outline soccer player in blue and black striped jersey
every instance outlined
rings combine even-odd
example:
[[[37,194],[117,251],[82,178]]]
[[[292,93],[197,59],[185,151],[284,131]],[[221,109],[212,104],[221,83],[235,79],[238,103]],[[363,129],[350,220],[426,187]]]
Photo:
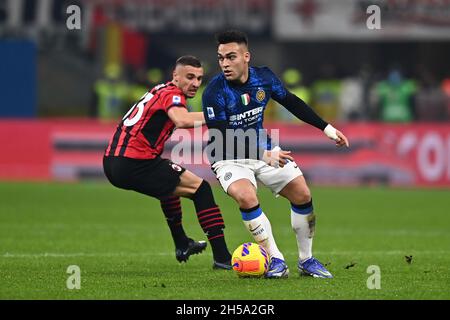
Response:
[[[225,192],[238,203],[244,223],[256,241],[268,251],[271,261],[266,277],[279,278],[288,276],[289,271],[283,255],[278,248],[273,236],[270,222],[260,207],[256,192],[257,180],[268,187],[276,196],[281,195],[291,202],[291,225],[296,235],[299,252],[298,270],[302,274],[323,278],[332,278],[331,274],[312,254],[312,241],[315,225],[315,219],[311,194],[301,171],[289,152],[272,142],[263,129],[264,112],[270,98],[274,99],[301,120],[320,129],[340,147],[348,144],[347,138],[339,131],[319,117],[312,109],[296,96],[288,91],[274,73],[268,67],[249,67],[250,55],[247,36],[239,31],[227,31],[217,35],[218,49],[218,59],[222,72],[211,80],[203,94],[203,111],[210,134],[208,149],[211,165]]]

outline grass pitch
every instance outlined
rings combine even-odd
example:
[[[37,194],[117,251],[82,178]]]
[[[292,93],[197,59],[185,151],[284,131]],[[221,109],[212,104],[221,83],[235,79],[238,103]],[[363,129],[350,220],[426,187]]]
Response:
[[[334,275],[334,280],[299,277],[296,270],[297,252],[295,237],[291,229],[289,205],[285,199],[276,199],[263,187],[259,191],[262,208],[271,220],[274,234],[290,268],[290,278],[278,280],[258,279],[239,279],[232,271],[212,270],[212,256],[209,246],[204,254],[192,256],[187,264],[180,264],[175,260],[173,243],[158,201],[138,194],[117,189],[105,183],[62,184],[58,183],[5,183],[0,183],[0,299],[252,299],[450,299],[450,196],[448,190],[407,190],[376,188],[312,188],[317,224],[313,253]],[[214,193],[223,213],[226,225],[225,234],[230,251],[252,239],[244,227],[236,204],[219,189],[215,188]],[[183,220],[187,234],[196,239],[205,238],[196,219],[192,202],[183,199]],[[70,290],[65,286],[69,275],[66,268],[71,265],[78,265],[81,271],[81,289]],[[367,273],[368,267],[374,265],[380,268],[381,289],[368,289],[367,282],[372,273]]]

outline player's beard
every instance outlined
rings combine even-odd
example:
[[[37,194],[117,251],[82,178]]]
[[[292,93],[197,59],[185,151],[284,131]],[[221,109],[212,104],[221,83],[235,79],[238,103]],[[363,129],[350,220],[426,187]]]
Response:
[[[197,90],[193,91],[187,91],[189,92],[185,95],[189,98],[194,98],[197,92]]]
[[[236,84],[242,84],[244,83],[240,80],[243,78],[244,72],[245,71],[237,72],[239,71],[229,69],[230,73],[229,72],[228,78],[224,71],[223,72],[226,79],[226,80]]]
[[[232,76],[236,73],[231,70],[223,70],[223,73],[226,79],[226,80],[230,81],[234,81],[237,79]]]
[[[231,80],[233,79],[229,79],[233,76],[233,71],[229,70],[224,70],[223,73],[226,79],[227,77],[227,80]]]

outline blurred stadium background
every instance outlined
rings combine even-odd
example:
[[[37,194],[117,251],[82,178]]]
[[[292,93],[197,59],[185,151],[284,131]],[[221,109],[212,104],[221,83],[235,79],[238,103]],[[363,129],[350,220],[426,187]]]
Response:
[[[446,0],[145,0],[0,0],[0,282],[0,298],[195,298],[253,298],[448,298],[449,254],[448,214],[450,179],[450,2]],[[315,242],[316,253],[328,262],[336,280],[319,285],[306,280],[297,286],[298,277],[289,278],[280,288],[271,283],[237,282],[233,275],[211,275],[209,255],[196,257],[185,266],[175,265],[169,232],[163,226],[163,215],[153,211],[160,211],[159,202],[114,188],[105,182],[101,163],[104,149],[119,119],[150,86],[170,80],[172,64],[179,55],[192,54],[203,60],[206,71],[205,84],[218,71],[214,33],[228,28],[241,29],[249,34],[253,65],[266,65],[272,68],[287,86],[349,137],[351,148],[339,150],[319,131],[294,119],[281,107],[272,101],[265,114],[267,128],[279,129],[281,145],[292,151],[312,187],[318,210],[324,213]],[[215,187],[215,196],[224,213],[230,250],[249,239],[232,200]],[[285,215],[271,214],[273,228],[291,266],[295,266],[297,249]],[[65,268],[70,264],[80,264],[90,272],[85,292],[72,296],[65,287]],[[377,293],[366,289],[366,266],[376,263],[383,269],[383,292]],[[287,202],[275,202],[269,192],[261,190],[261,201],[266,212],[289,211]],[[203,238],[191,206],[183,205],[185,221],[194,237]],[[378,5],[381,10],[381,30],[367,28],[369,5]],[[217,183],[207,163],[185,166],[211,182]],[[70,29],[67,24],[76,25],[70,5],[81,8],[81,28]],[[177,130],[164,153],[167,158],[179,137]],[[199,94],[190,104],[191,110],[201,110]],[[209,285],[215,279],[221,280],[218,289]]]
[[[0,162],[0,179],[74,180],[103,178],[101,167],[101,155],[116,123],[142,93],[156,83],[170,80],[172,63],[179,55],[194,54],[204,61],[206,72],[205,86],[210,77],[218,72],[213,33],[232,27],[249,33],[253,65],[269,65],[288,87],[307,102],[323,117],[348,134],[353,147],[339,152],[314,129],[302,125],[281,107],[272,102],[265,114],[269,128],[279,128],[282,145],[296,153],[306,174],[312,183],[333,184],[370,184],[377,183],[408,186],[450,186],[450,8],[448,1],[287,0],[283,1],[262,0],[212,1],[207,0],[177,1],[142,0],[126,1],[2,0],[0,4],[0,90],[2,99],[0,111],[0,142],[3,147]],[[365,11],[373,3],[381,8],[381,30],[370,30],[365,24],[370,15]],[[73,12],[66,11],[71,4],[81,8],[81,29],[68,29],[67,22]],[[215,181],[206,165],[192,167],[188,168]],[[200,94],[190,104],[193,110],[201,110]]]

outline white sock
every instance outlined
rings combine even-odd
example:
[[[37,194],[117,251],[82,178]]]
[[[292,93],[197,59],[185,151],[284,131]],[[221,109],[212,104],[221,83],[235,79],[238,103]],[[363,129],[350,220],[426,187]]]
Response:
[[[250,220],[243,220],[244,224],[249,231],[252,235],[257,243],[265,248],[270,257],[275,257],[284,260],[284,256],[282,254],[279,250],[274,239],[270,222],[264,213],[261,210],[261,214],[257,217]]]
[[[296,234],[297,241],[300,261],[303,261],[312,257],[312,244],[314,232],[315,220],[314,212],[307,214],[301,214],[294,212],[291,208],[291,224],[293,229]]]

